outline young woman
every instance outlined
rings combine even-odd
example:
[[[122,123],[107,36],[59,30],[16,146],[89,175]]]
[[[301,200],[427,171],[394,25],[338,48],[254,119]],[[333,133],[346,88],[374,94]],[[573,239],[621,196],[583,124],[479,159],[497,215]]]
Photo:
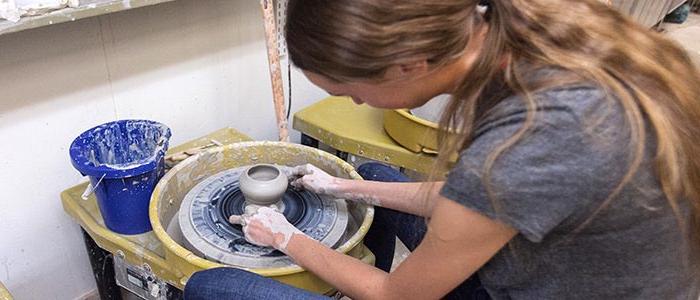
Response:
[[[640,27],[597,0],[332,0],[289,0],[286,36],[291,60],[314,83],[331,94],[350,96],[357,103],[382,108],[414,108],[445,92],[453,96],[443,114],[440,159],[431,183],[352,181],[333,177],[312,166],[298,166],[295,185],[317,192],[378,205],[376,225],[407,238],[413,253],[391,274],[382,250],[378,249],[380,270],[327,248],[296,230],[279,213],[263,208],[253,215],[233,216],[231,222],[242,223],[249,242],[274,247],[354,299],[423,299],[486,296],[473,290],[477,282],[468,278],[476,273],[490,298],[501,299],[698,299],[696,253],[700,207],[700,161],[694,158],[700,151],[700,76],[684,51],[664,37]],[[199,296],[295,298],[316,296],[235,269],[218,269],[194,274],[185,290],[186,298]],[[263,292],[251,296],[245,292],[257,289]],[[368,236],[368,244],[376,243],[377,237]]]

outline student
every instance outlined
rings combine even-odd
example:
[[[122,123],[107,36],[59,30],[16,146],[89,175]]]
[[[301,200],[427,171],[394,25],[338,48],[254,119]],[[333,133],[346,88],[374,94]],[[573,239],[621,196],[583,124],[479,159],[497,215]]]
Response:
[[[347,95],[357,103],[386,109],[419,107],[439,94],[453,95],[443,114],[440,155],[432,183],[354,181],[335,178],[310,165],[297,167],[294,184],[312,191],[377,205],[378,231],[406,237],[413,253],[392,273],[387,273],[390,259],[376,240],[394,240],[391,234],[380,237],[368,235],[368,246],[378,254],[379,269],[330,249],[300,233],[277,212],[261,208],[255,215],[233,216],[230,221],[244,224],[246,238],[252,243],[276,248],[353,299],[435,299],[439,298],[548,299],[698,299],[695,259],[700,201],[700,119],[700,75],[684,51],[663,36],[644,29],[597,0],[332,0],[289,0],[286,36],[291,61],[315,84],[333,95]],[[186,298],[264,298],[275,299],[322,298],[238,269],[215,269],[194,274],[185,291]]]

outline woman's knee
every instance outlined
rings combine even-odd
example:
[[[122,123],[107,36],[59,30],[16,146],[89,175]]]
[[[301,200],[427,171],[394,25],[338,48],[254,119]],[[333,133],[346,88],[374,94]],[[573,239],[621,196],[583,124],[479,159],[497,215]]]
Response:
[[[224,280],[229,280],[233,278],[238,278],[253,277],[257,276],[256,274],[243,270],[235,268],[220,267],[201,271],[194,273],[188,281],[188,284],[192,283],[209,282],[214,282]]]
[[[409,178],[399,171],[390,166],[383,164],[374,162],[371,162],[360,165],[357,169],[357,172],[366,180],[388,182],[407,182],[411,181]]]
[[[198,272],[192,275],[185,287],[184,296],[185,300],[214,299],[239,299],[243,300],[248,299],[264,300],[269,299],[301,299],[310,300],[322,299],[327,300],[328,298],[294,287],[284,284],[275,280],[258,275],[244,270],[232,268],[216,268]]]
[[[200,271],[193,274],[189,279],[184,290],[184,298],[188,300],[207,299],[214,299],[211,297],[217,297],[222,295],[229,294],[235,290],[235,286],[241,283],[250,281],[255,279],[258,275],[240,269],[223,267]]]

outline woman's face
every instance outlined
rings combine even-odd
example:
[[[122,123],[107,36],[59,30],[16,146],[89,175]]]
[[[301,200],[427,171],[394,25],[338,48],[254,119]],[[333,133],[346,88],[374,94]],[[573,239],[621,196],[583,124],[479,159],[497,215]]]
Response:
[[[476,40],[471,42],[460,57],[451,63],[436,68],[429,65],[427,60],[420,60],[410,64],[391,66],[386,72],[382,81],[378,82],[359,81],[355,82],[338,82],[319,74],[308,71],[302,71],[310,81],[330,94],[337,96],[350,96],[356,104],[365,103],[373,107],[385,109],[414,108],[422,106],[431,99],[442,94],[452,94],[461,83],[469,74],[471,68],[480,53],[483,40],[483,33]]]
[[[421,106],[434,97],[444,92],[440,86],[435,85],[434,79],[430,76],[423,76],[419,78],[377,83],[363,82],[346,82],[340,83],[332,80],[326,77],[312,72],[304,71],[304,73],[310,81],[330,94],[336,96],[349,96],[357,105],[365,103],[373,107],[385,109],[414,108]]]

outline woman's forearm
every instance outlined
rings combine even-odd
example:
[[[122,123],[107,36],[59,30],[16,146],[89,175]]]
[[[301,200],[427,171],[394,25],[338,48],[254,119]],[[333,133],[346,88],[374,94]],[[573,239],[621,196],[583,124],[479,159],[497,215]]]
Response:
[[[433,209],[434,214],[423,241],[393,273],[387,273],[327,247],[303,234],[293,234],[285,248],[278,248],[290,257],[298,264],[354,299],[437,299],[445,295],[474,273],[516,235],[517,231],[508,226],[491,219],[443,197],[438,196]]]
[[[429,217],[435,205],[435,201],[444,182],[416,183],[366,181],[356,180],[340,179],[338,183],[336,196],[351,200],[392,209],[420,216]]]

